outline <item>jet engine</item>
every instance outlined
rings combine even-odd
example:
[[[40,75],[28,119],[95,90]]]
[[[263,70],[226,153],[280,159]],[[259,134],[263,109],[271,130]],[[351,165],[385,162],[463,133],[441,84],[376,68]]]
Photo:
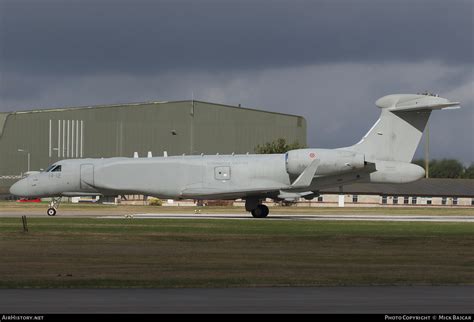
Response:
[[[316,172],[316,175],[326,175],[346,172],[358,169],[364,168],[365,164],[365,159],[363,154],[350,151],[340,150],[316,149],[300,149],[296,150],[293,150],[286,153],[286,170],[290,175],[297,176],[303,172],[305,168],[309,166],[316,159],[320,161],[319,165]]]

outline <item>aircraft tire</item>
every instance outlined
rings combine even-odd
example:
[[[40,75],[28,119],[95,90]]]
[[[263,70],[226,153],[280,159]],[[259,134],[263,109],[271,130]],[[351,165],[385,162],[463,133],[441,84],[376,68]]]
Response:
[[[47,211],[47,215],[50,216],[55,216],[56,214],[56,210],[53,208],[49,208]]]
[[[251,212],[252,216],[255,218],[265,218],[269,214],[269,210],[267,206],[263,205],[258,205],[257,208],[253,209]]]

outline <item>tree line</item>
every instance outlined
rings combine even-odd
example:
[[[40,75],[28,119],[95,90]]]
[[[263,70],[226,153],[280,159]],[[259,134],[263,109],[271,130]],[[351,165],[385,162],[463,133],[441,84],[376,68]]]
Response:
[[[457,178],[474,179],[474,163],[471,163],[471,165],[466,167],[459,161],[455,159],[444,159],[438,160],[434,159],[429,161],[429,178]],[[412,162],[424,168],[425,168],[425,160],[419,159]]]
[[[254,150],[255,150],[255,153],[260,154],[266,154],[285,153],[291,150],[300,149],[306,148],[306,146],[302,145],[297,142],[290,143],[290,144],[285,141],[287,140],[283,138],[279,138],[271,142],[268,142],[262,145],[257,145]]]

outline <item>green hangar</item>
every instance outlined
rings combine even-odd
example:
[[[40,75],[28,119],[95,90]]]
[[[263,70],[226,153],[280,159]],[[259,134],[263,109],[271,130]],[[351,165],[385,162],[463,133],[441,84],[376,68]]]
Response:
[[[188,154],[209,154],[254,153],[255,146],[283,137],[290,143],[296,142],[306,146],[306,120],[300,116],[270,112],[193,100],[186,101],[158,102],[49,109],[43,109],[6,113],[0,113],[0,194],[8,194],[8,188],[27,171],[38,171],[59,160],[71,158],[132,157],[136,151],[140,157],[147,157],[150,153],[154,156]]]

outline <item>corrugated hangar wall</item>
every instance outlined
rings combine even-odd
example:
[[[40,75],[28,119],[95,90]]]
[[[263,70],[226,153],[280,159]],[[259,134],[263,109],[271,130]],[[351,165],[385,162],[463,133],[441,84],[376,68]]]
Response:
[[[28,152],[30,156],[30,170],[35,171],[46,168],[50,164],[62,159],[70,158],[132,156],[134,152],[138,152],[140,157],[145,157],[150,150],[154,156],[163,155],[163,151],[167,151],[169,155],[186,154],[208,154],[253,153],[256,145],[271,141],[281,137],[286,138],[288,142],[297,142],[306,146],[306,122],[304,117],[210,103],[199,101],[177,101],[175,102],[159,102],[40,110],[9,113],[0,113],[0,193],[7,193],[9,187],[23,173],[28,169]]]

